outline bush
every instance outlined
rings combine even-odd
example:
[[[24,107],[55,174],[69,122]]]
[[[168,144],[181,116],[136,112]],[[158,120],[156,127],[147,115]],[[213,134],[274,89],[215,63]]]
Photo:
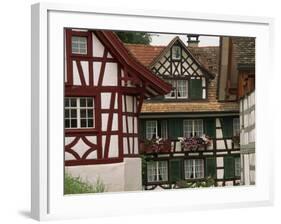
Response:
[[[101,181],[99,177],[94,185],[93,185],[86,181],[84,181],[80,178],[82,177],[73,177],[69,174],[66,173],[65,175],[64,188],[64,194],[72,194],[91,193],[100,193],[105,191],[105,186],[102,181]]]
[[[210,187],[215,186],[215,180],[213,178],[209,177],[207,179],[199,181],[191,181],[181,180],[176,183],[176,188],[191,188],[206,187]]]

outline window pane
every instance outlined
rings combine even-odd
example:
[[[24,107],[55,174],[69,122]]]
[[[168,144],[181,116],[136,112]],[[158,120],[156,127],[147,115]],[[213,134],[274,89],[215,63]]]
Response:
[[[150,139],[158,137],[157,136],[157,121],[155,120],[151,120],[153,121],[146,121],[146,138],[150,140]]]
[[[80,112],[80,117],[82,118],[86,118],[86,109],[81,109]]]
[[[235,160],[235,176],[238,177],[241,175],[241,165],[240,162],[241,164],[240,157],[236,157]]]
[[[71,126],[72,128],[76,128],[77,126],[77,119],[71,119]]]
[[[176,80],[164,80],[167,82],[171,84],[172,85],[172,89],[171,92],[165,95],[165,98],[175,98],[176,96],[176,90],[177,92],[176,88],[177,82]]]
[[[88,127],[93,127],[94,126],[93,123],[93,119],[88,119]]]
[[[161,181],[167,181],[168,179],[168,168],[167,161],[159,161],[158,164],[158,180]]]
[[[193,178],[193,164],[192,162],[194,161],[190,160],[185,160],[184,163],[185,175],[185,179],[189,179]]]
[[[80,98],[80,107],[86,107],[86,98]]]
[[[190,138],[188,137],[193,137],[193,124],[192,120],[184,120],[183,129],[184,138],[185,137]]]
[[[201,137],[203,134],[203,120],[201,119],[197,120],[194,120],[194,136],[199,137]]]
[[[181,48],[178,46],[173,46],[172,49],[172,59],[180,59],[181,55]]]
[[[92,118],[93,116],[93,109],[89,109],[88,108],[87,113],[88,118]]]
[[[204,178],[204,160],[200,159],[196,159],[195,162],[195,178]]]
[[[74,98],[71,98],[71,107],[76,107],[77,105],[76,100],[78,99]]]
[[[68,110],[70,109],[65,109],[65,118],[69,118],[70,111]]]
[[[65,128],[69,128],[70,127],[70,123],[69,119],[65,119]]]
[[[87,124],[86,119],[81,119],[81,127],[87,127]]]
[[[234,118],[233,121],[233,135],[236,136],[240,135],[240,125],[239,118]]]
[[[79,54],[86,54],[87,52],[87,37],[73,36],[72,39],[72,53]]]
[[[77,116],[77,110],[75,109],[71,109],[71,118],[76,118]]]
[[[187,80],[178,80],[177,83],[177,91],[178,95],[176,95],[180,98],[187,98]]]
[[[88,98],[87,101],[87,106],[89,107],[93,107],[93,99],[92,98]]]
[[[153,182],[157,181],[156,165],[156,162],[152,161],[154,162],[148,162],[147,165],[147,181],[149,182]]]
[[[69,98],[65,98],[64,101],[65,107],[68,107],[69,105]]]

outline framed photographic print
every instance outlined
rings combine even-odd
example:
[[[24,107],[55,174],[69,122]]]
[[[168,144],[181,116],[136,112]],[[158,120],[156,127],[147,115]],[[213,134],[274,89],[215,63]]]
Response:
[[[267,205],[272,203],[272,144],[268,141],[270,134],[266,131],[269,126],[270,109],[267,105],[267,96],[261,92],[270,86],[270,80],[264,74],[270,73],[272,19],[178,12],[158,12],[98,9],[94,8],[40,3],[32,6],[32,191],[32,217],[42,220],[60,218],[93,217],[173,211],[240,206]]]

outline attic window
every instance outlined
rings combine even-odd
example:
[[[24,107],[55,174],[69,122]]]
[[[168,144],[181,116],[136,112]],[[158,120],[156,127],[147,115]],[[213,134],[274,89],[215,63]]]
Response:
[[[72,53],[75,54],[81,54],[86,55],[87,53],[87,37],[77,36],[72,36]]]
[[[180,46],[173,46],[172,49],[172,60],[180,60],[181,58],[181,50]]]

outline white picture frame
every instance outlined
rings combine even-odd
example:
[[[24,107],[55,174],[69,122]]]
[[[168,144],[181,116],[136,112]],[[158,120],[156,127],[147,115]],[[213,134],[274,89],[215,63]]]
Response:
[[[243,207],[265,205],[271,205],[273,201],[273,143],[267,140],[271,137],[264,130],[270,129],[270,110],[268,96],[261,92],[263,86],[270,90],[271,80],[262,75],[271,71],[270,60],[273,48],[273,20],[269,18],[205,14],[186,12],[148,11],[139,10],[129,11],[125,9],[101,9],[91,6],[68,5],[44,3],[32,5],[32,188],[31,211],[32,217],[38,220],[42,220],[89,217],[113,216],[131,214],[178,212],[190,210],[232,207]],[[109,193],[91,195],[63,196],[63,187],[64,164],[63,155],[63,66],[63,27],[72,27],[113,30],[122,30],[179,33],[197,33],[209,35],[244,36],[256,37],[256,87],[257,91],[256,98],[256,121],[257,125],[256,138],[256,186],[249,186],[203,189],[176,190],[145,192],[131,192]]]

